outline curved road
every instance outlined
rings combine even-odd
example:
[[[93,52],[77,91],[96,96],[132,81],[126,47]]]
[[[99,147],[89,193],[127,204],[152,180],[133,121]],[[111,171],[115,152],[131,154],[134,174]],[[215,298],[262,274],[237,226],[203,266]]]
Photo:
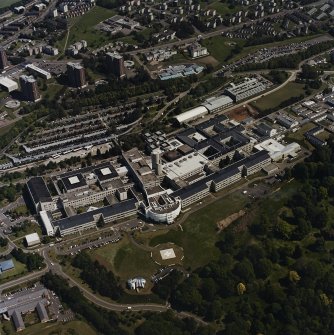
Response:
[[[143,311],[162,312],[166,311],[171,308],[168,304],[164,305],[151,303],[135,304],[123,304],[119,303],[109,302],[97,296],[84,287],[64,272],[59,264],[52,263],[47,252],[47,249],[43,249],[42,254],[45,260],[47,265],[47,269],[50,269],[51,272],[60,276],[67,280],[74,286],[78,287],[86,298],[91,302],[98,306],[109,310],[116,311],[122,311],[126,310],[137,311]],[[208,324],[197,316],[187,312],[178,312],[174,310],[175,314],[176,312],[179,317],[190,317],[203,324]],[[46,272],[48,270],[43,270]]]

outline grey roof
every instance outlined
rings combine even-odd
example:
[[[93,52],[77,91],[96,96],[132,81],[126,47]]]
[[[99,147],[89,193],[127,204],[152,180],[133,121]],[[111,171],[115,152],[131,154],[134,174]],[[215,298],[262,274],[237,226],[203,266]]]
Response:
[[[48,321],[49,319],[45,306],[42,302],[38,302],[37,306],[36,307],[37,312],[39,317],[42,323],[43,322]]]
[[[214,127],[214,129],[218,132],[219,132],[219,130],[223,131],[228,129],[221,123],[229,119],[224,115],[220,115],[215,117],[196,125],[196,128],[197,130],[205,135],[207,135],[206,131],[205,131],[207,128]]]
[[[186,144],[193,148],[195,147],[198,142],[190,138],[189,136],[196,133],[198,131],[194,128],[189,128],[177,134],[176,138],[181,141],[181,142]]]
[[[229,166],[215,174],[213,180],[213,182],[218,183],[231,177],[236,175],[241,174],[241,173],[240,169],[236,166],[238,164],[234,164],[231,166]]]
[[[22,317],[21,313],[15,310],[13,314],[12,315],[13,320],[16,330],[21,330],[25,328],[25,327]]]
[[[67,177],[61,179],[62,182],[66,190],[72,190],[87,185],[86,181],[82,174],[74,171],[72,174],[73,175],[65,176]],[[71,184],[70,180],[68,179],[72,177],[77,177],[79,181],[76,183]]]
[[[209,186],[207,185],[211,180],[212,178],[213,177],[209,176],[207,177],[187,186],[179,189],[172,194],[173,197],[180,197],[182,201],[183,200],[188,198],[206,189],[209,190]]]
[[[258,124],[256,128],[257,131],[261,133],[266,135],[270,133],[271,130],[273,130],[273,128],[267,124],[262,122],[263,123]]]
[[[257,152],[250,156],[234,163],[221,170],[202,179],[198,181],[183,188],[181,188],[172,193],[172,197],[179,197],[183,200],[188,198],[197,193],[209,188],[208,184],[212,181],[217,183],[224,180],[241,173],[241,170],[244,165],[247,168],[257,164],[270,158],[269,154],[263,150]]]
[[[32,177],[27,183],[27,185],[29,189],[35,203],[37,203],[43,201],[48,201],[46,202],[52,201],[52,198],[43,178],[41,177]]]
[[[267,151],[263,150],[257,152],[251,156],[246,158],[244,164],[245,167],[248,168],[259,163],[271,158]]]
[[[103,163],[96,165],[89,166],[64,173],[58,176],[61,178],[63,178],[72,176],[79,173],[84,174],[92,172],[96,169],[101,169],[105,167],[109,167],[110,166],[110,162],[106,162],[108,163]]]
[[[116,177],[118,177],[118,175],[114,167],[108,162],[109,163],[102,164],[95,168],[94,171],[94,172],[98,178],[101,182],[112,179]],[[111,173],[109,174],[103,175],[101,171],[101,170],[105,168],[109,168]]]
[[[232,129],[226,132],[217,135],[213,137],[213,140],[222,145],[224,148],[223,152],[226,153],[235,150],[241,146],[246,144],[250,142],[250,139],[241,133],[237,130]],[[229,138],[233,139],[232,140],[232,143],[228,145],[225,142],[224,144],[221,142]]]
[[[123,212],[128,212],[136,209],[136,199],[129,199],[129,200],[118,203],[111,206],[107,206],[91,211],[69,217],[53,222],[54,227],[59,227],[60,230],[64,230],[78,226],[95,221],[94,216],[102,214],[105,218],[114,216]]]
[[[215,110],[222,107],[229,105],[233,103],[233,101],[229,96],[223,95],[219,97],[213,97],[206,100],[202,105],[208,109],[210,111]]]

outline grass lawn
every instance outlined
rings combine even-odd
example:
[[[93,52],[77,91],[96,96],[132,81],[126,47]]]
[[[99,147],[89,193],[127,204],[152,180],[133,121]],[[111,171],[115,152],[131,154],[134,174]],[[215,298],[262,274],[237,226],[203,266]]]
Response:
[[[290,98],[299,96],[304,93],[304,84],[289,82],[288,84],[283,87],[279,90],[272,93],[263,97],[261,97],[255,101],[250,104],[261,112],[263,112],[269,109],[277,107],[281,103],[286,100]]]
[[[0,275],[0,283],[2,283],[12,280],[16,277],[18,277],[26,273],[27,271],[25,264],[19,262],[14,258],[12,258],[15,268],[11,270],[9,270],[5,272]]]
[[[191,62],[184,54],[180,53],[177,54],[172,56],[172,57],[165,61],[161,63],[164,66],[166,66],[181,63],[187,63]]]
[[[200,1],[201,8],[204,9],[214,9],[218,12],[216,13],[222,15],[220,16],[224,16],[227,14],[232,14],[243,9],[245,9],[245,6],[234,6],[230,8],[228,3],[226,2],[222,2],[218,0],[219,1],[214,1],[208,4],[206,1]]]
[[[44,97],[49,99],[50,100],[54,99],[55,97],[63,87],[63,86],[59,84],[54,80],[54,82],[48,82],[47,87],[47,89],[43,94]]]
[[[4,135],[5,134],[11,130],[15,125],[15,122],[14,122],[10,124],[0,128],[0,136]]]
[[[22,205],[17,207],[11,212],[18,214],[16,215],[22,216],[29,215],[29,211],[26,205]]]
[[[153,262],[149,252],[141,249],[132,244],[125,236],[118,244],[109,244],[91,252],[92,256],[105,266],[111,270],[124,281],[135,276],[141,276],[149,280],[151,276],[155,273],[159,266]]]
[[[4,8],[9,6],[17,2],[17,0],[1,0],[0,3],[0,8]]]
[[[229,56],[233,48],[235,43],[241,46],[245,43],[243,40],[239,39],[232,39],[220,36],[215,36],[208,39],[204,39],[201,43],[207,48],[211,56],[212,56],[216,59],[221,63],[225,63],[225,59]]]
[[[194,269],[218,258],[219,254],[219,250],[215,247],[215,243],[219,240],[219,236],[217,233],[217,222],[234,213],[244,208],[248,200],[246,196],[236,192],[214,202],[190,215],[182,225],[182,229],[172,229],[166,233],[162,231],[144,234],[137,237],[143,242],[149,243],[150,246],[155,246],[162,243],[172,242],[183,248],[184,252],[184,258],[183,263],[185,267]]]
[[[14,233],[10,234],[10,238],[14,240],[22,237],[28,234],[30,234],[36,232],[37,232],[39,236],[42,236],[42,232],[41,228],[38,224],[31,222],[30,222],[26,224],[23,224],[22,228],[18,229],[17,231],[13,231],[13,232]]]
[[[67,46],[83,39],[87,41],[88,47],[92,48],[101,46],[105,44],[110,40],[106,33],[100,32],[99,30],[95,29],[95,25],[108,18],[115,15],[115,11],[111,10],[97,6],[95,6],[89,11],[80,17],[73,18],[70,23],[70,32],[68,38]],[[58,47],[63,51],[65,47],[66,36],[62,40],[58,42]]]

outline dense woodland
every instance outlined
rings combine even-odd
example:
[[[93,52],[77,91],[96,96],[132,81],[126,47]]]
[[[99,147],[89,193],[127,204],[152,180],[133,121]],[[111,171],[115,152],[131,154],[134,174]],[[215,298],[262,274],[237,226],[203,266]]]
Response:
[[[291,196],[280,200],[273,201],[269,199],[257,204],[249,214],[246,222],[240,222],[223,233],[221,241],[216,244],[221,251],[220,261],[210,263],[194,272],[189,278],[182,280],[182,275],[175,273],[160,282],[153,290],[163,298],[169,297],[173,307],[182,310],[187,310],[202,316],[209,321],[220,319],[222,315],[226,328],[218,333],[222,335],[233,334],[300,334],[301,329],[306,334],[334,334],[334,312],[332,300],[334,296],[334,274],[333,261],[334,221],[332,216],[334,191],[334,144],[331,140],[329,146],[316,152],[304,163],[298,164],[291,173],[296,180]],[[290,172],[285,178],[290,178]]]
[[[84,252],[81,252],[73,259],[72,264],[75,267],[81,269],[80,277],[95,291],[99,293],[100,295],[109,297],[114,300],[118,300],[124,292],[124,291],[119,282],[112,272],[107,270],[104,266],[100,265],[97,261],[92,261],[88,254]],[[108,283],[108,285],[105,284]]]

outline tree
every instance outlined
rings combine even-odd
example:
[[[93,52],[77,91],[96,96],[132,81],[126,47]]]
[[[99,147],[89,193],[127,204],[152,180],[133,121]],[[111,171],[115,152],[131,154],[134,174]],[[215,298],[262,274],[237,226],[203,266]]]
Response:
[[[98,220],[96,224],[98,228],[102,228],[106,225],[104,219],[102,215],[101,215]]]
[[[272,264],[270,260],[266,258],[262,258],[264,259],[260,259],[254,266],[255,273],[258,278],[260,278],[264,279],[268,277],[271,272],[272,268]]]
[[[294,283],[297,283],[301,279],[297,271],[289,271],[288,276],[289,280]]]
[[[237,291],[238,295],[243,295],[246,291],[246,285],[244,283],[240,282],[241,283],[238,283],[237,287]]]
[[[251,262],[247,259],[244,259],[240,262],[236,263],[236,264],[233,270],[233,273],[239,277],[239,278],[245,280],[246,282],[250,282],[255,278],[253,266]]]
[[[208,309],[207,314],[206,316],[209,321],[212,321],[218,319],[222,316],[222,306],[220,301],[218,300],[214,300],[212,304],[211,303]]]

